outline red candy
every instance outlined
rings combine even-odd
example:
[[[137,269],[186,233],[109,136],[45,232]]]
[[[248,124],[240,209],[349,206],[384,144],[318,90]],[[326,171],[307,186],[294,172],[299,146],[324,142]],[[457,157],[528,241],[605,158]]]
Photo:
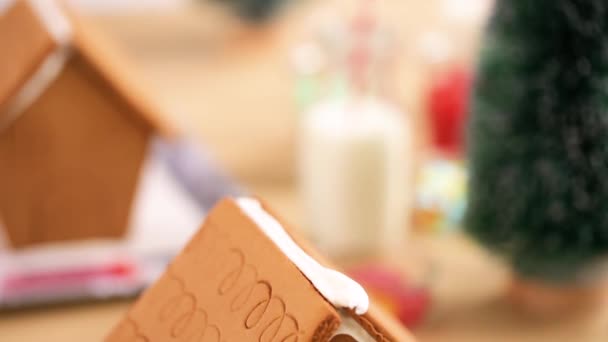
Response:
[[[413,328],[422,322],[428,313],[431,302],[431,298],[429,290],[424,287],[416,286],[408,282],[402,274],[381,265],[366,265],[351,270],[349,274],[365,288],[373,299],[377,301],[384,307],[394,314],[406,327]]]

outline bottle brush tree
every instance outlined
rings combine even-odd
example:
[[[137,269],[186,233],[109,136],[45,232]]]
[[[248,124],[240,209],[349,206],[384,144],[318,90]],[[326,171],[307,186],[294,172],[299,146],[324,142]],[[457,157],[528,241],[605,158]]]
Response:
[[[553,282],[576,282],[597,271],[608,255],[608,1],[602,0],[498,0],[484,40],[472,97],[472,110],[469,126],[470,190],[465,225],[469,233],[491,250],[504,257],[520,277]]]

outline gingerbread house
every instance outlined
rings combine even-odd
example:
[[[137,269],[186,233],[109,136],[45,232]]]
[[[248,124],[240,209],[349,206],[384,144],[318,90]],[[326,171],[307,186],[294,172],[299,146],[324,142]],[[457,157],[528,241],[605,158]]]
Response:
[[[153,136],[172,137],[173,130],[160,120],[160,114],[129,77],[130,72],[109,42],[84,20],[49,1],[14,1],[0,16],[0,133],[0,227],[12,248],[19,248],[51,242],[80,240],[91,238],[119,238],[125,234],[141,169]]]
[[[209,214],[200,230],[168,267],[160,279],[145,292],[107,337],[106,342],[149,341],[253,341],[374,342],[414,342],[412,336],[390,316],[382,311],[358,283],[333,268],[316,252],[265,205],[256,199],[243,197],[221,201]]]

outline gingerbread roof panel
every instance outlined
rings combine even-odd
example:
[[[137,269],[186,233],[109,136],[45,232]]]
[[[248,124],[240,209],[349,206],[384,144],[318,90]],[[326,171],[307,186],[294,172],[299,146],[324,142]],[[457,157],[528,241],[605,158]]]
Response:
[[[57,46],[56,42],[29,2],[25,1],[17,1],[14,5],[8,8],[4,13],[0,14],[0,76],[0,122],[5,119],[7,108],[22,86],[35,72],[38,67]]]
[[[16,0],[0,17],[0,72],[3,76],[0,80],[0,131],[11,123],[30,105],[50,87],[61,73],[63,68],[76,53],[85,60],[98,75],[103,87],[111,87],[115,96],[109,97],[107,101],[121,101],[131,109],[127,114],[132,115],[146,124],[156,132],[167,137],[175,136],[175,132],[160,111],[158,105],[153,102],[152,97],[144,88],[142,79],[135,74],[132,67],[112,42],[95,28],[93,24],[53,0]]]
[[[116,95],[132,109],[132,113],[147,123],[158,133],[167,137],[175,136],[174,128],[166,121],[166,117],[159,111],[160,106],[152,100],[152,91],[144,86],[143,78],[138,75],[129,61],[120,53],[120,49],[91,23],[71,11],[67,11],[73,31],[73,49],[83,57],[106,83],[115,90]]]

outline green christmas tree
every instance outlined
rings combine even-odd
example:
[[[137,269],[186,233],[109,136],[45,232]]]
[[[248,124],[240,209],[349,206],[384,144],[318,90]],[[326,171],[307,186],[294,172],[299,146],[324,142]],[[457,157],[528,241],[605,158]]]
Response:
[[[468,232],[490,249],[505,257],[520,276],[554,282],[571,282],[591,273],[608,255],[608,1],[602,0],[498,0],[484,42],[472,101],[473,105],[469,131],[469,144],[471,172],[469,202],[465,223]]]

